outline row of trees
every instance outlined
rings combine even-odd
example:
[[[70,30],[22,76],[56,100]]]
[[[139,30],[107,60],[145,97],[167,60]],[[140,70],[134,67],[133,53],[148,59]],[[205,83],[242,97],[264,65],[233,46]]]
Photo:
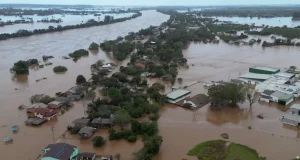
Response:
[[[127,17],[115,19],[113,17],[109,16],[108,18],[106,15],[104,21],[87,21],[89,22],[74,25],[70,25],[64,26],[58,25],[57,27],[51,26],[48,27],[48,29],[36,29],[32,31],[30,31],[22,29],[14,33],[6,33],[0,34],[0,40],[5,40],[10,38],[23,37],[40,34],[47,33],[62,31],[72,29],[85,28],[93,26],[98,26],[115,23],[121,22],[132,19],[136,18],[142,15],[142,13],[140,12],[136,12],[135,14],[129,17]]]
[[[104,42],[100,44],[101,49],[105,51],[106,52],[112,52],[114,57],[119,61],[125,60],[128,55],[132,52],[133,52],[135,44],[129,41],[119,43],[118,41],[104,41]]]

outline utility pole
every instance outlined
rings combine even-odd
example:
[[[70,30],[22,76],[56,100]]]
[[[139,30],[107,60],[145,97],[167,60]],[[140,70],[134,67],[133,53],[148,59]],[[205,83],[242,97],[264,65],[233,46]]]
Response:
[[[55,143],[54,132],[54,126],[51,127],[51,128],[53,139],[53,143]]]

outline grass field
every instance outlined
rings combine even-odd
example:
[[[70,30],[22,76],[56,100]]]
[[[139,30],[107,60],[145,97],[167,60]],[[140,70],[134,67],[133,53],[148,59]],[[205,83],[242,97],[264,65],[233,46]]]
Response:
[[[228,142],[223,140],[213,140],[211,141],[207,141],[199,144],[189,151],[188,154],[190,156],[195,156],[200,160],[214,160],[218,159],[231,160],[264,160],[264,158],[260,158],[256,150],[249,148],[249,147],[238,144],[232,142]],[[228,143],[228,145],[225,144]]]

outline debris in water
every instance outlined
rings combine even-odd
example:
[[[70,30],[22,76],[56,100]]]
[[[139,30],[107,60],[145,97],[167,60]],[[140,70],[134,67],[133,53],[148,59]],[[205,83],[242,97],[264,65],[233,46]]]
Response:
[[[229,135],[227,133],[223,133],[222,132],[221,137],[225,139],[229,139]]]
[[[257,115],[257,118],[262,119],[264,119],[265,118],[262,112],[261,114]]]
[[[251,130],[253,128],[250,126],[248,126],[248,129]]]

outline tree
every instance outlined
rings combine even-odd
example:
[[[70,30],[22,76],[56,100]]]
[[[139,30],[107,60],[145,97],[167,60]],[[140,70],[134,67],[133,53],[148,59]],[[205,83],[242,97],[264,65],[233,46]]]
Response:
[[[79,85],[86,83],[86,80],[84,76],[82,75],[78,75],[76,79],[76,84]]]
[[[256,94],[255,90],[251,89],[248,89],[247,95],[247,99],[249,103],[249,107],[252,108],[252,105],[257,102],[259,97],[258,94]]]
[[[92,101],[96,98],[96,94],[93,90],[89,90],[91,91],[88,91],[82,100],[84,112],[84,115],[86,111],[85,110],[85,105],[84,104],[85,100]]]
[[[20,61],[22,60],[19,61],[15,63],[14,64],[14,65],[11,69],[11,71],[15,72],[17,75],[20,74],[28,74],[29,72],[28,66],[26,62],[27,61]]]
[[[124,129],[124,125],[130,123],[131,119],[131,118],[127,111],[123,109],[119,109],[121,110],[116,111],[114,116],[113,123],[114,123],[120,126],[123,131]]]
[[[99,44],[98,44],[94,42],[92,42],[89,47],[89,50],[98,50],[99,48]]]
[[[223,107],[229,104],[236,105],[237,103],[241,103],[245,102],[246,99],[247,89],[243,84],[229,83],[225,83],[227,84],[213,86],[208,90],[208,94],[211,101],[212,106],[221,107]]]
[[[67,68],[63,66],[57,66],[53,68],[53,71],[56,73],[60,73],[68,71],[67,70]]]
[[[182,78],[178,78],[177,80],[179,84],[182,84],[183,80]]]
[[[92,141],[93,141],[93,146],[96,147],[100,147],[104,145],[105,143],[105,142],[104,138],[100,136],[95,136],[97,137],[94,137]]]

